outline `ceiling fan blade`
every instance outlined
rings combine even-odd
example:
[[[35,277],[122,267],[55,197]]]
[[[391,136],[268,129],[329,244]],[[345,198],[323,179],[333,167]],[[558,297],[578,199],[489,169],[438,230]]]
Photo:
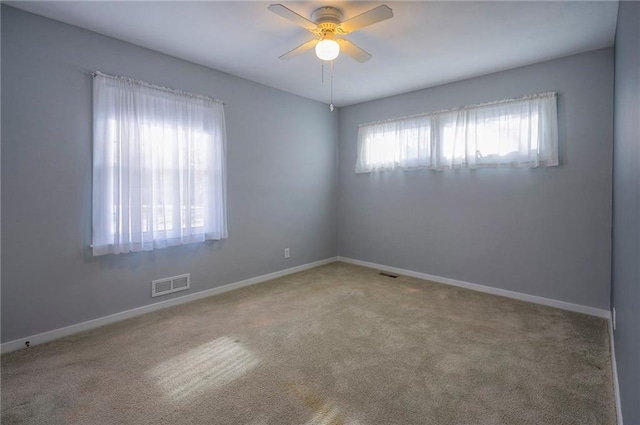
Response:
[[[365,62],[371,59],[372,55],[362,49],[353,43],[348,40],[341,38],[335,39],[339,43],[341,52],[351,57],[359,62]]]
[[[320,41],[317,39],[312,39],[300,45],[286,53],[280,56],[279,59],[285,60],[290,59],[304,52],[313,48]]]
[[[382,21],[393,17],[393,10],[386,5],[381,5],[377,7],[354,17],[341,23],[340,26],[344,34],[356,31],[362,28]]]
[[[311,21],[289,9],[281,4],[271,4],[268,8],[270,11],[282,17],[287,19],[300,26],[308,30],[313,30],[317,28],[317,24]]]

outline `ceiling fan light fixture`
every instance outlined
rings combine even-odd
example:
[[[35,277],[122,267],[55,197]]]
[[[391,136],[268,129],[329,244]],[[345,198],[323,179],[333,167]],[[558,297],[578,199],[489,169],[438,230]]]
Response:
[[[316,56],[320,59],[324,61],[331,61],[337,58],[340,52],[340,46],[335,40],[331,39],[323,39],[317,43],[315,48]]]

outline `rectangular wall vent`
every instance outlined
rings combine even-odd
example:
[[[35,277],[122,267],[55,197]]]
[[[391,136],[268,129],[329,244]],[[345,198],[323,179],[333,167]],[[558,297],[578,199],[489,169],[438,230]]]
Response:
[[[165,278],[152,281],[152,297],[163,295],[179,291],[186,290],[190,288],[190,274],[181,275],[167,278]]]

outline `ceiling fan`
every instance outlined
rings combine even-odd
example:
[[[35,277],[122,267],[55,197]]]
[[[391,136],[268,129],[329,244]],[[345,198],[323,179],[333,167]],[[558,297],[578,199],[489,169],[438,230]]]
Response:
[[[343,22],[343,14],[339,9],[329,6],[320,7],[313,12],[310,20],[300,15],[281,4],[272,4],[267,8],[272,12],[301,26],[317,36],[317,37],[300,45],[279,57],[279,59],[289,59],[315,47],[316,54],[319,59],[326,61],[333,61],[342,52],[360,62],[365,62],[370,59],[371,55],[350,41],[340,36],[342,36],[387,19],[393,17],[392,9],[385,5],[381,5]]]

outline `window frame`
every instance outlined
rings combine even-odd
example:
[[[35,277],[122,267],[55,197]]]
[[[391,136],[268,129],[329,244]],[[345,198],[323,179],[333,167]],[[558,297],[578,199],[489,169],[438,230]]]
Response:
[[[226,140],[223,103],[218,100],[123,77],[112,76],[96,72],[94,76],[94,125],[92,243],[93,255],[149,250],[228,237],[226,215]]]
[[[439,170],[459,168],[536,167],[558,165],[557,92],[545,92],[514,99],[507,99],[363,124],[358,125],[358,146],[355,173],[365,173],[398,169],[408,170],[419,169]],[[494,149],[484,154],[480,148],[487,145],[487,133],[482,140],[478,139],[478,131],[485,133],[493,132],[495,139]],[[449,128],[456,133],[447,134]],[[506,147],[510,150],[501,153]]]

